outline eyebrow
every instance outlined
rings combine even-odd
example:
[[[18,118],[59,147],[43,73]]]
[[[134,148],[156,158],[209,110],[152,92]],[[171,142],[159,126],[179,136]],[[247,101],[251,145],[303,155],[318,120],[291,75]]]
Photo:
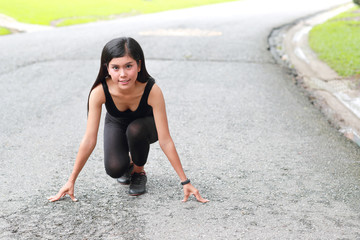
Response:
[[[133,64],[133,61],[131,61],[126,63],[123,65]],[[112,66],[119,66],[119,64],[109,64]]]

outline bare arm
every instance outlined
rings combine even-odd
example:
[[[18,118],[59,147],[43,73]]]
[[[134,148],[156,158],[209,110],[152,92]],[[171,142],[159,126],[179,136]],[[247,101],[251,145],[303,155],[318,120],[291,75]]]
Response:
[[[102,97],[103,97],[100,91],[102,91],[102,86],[100,85],[92,91],[90,96],[89,103],[89,110],[86,130],[85,134],[80,144],[79,150],[76,159],[74,167],[71,175],[68,180],[74,183],[76,180],[79,174],[92,152],[96,145],[99,126],[103,101]]]
[[[152,89],[149,96],[148,103],[152,106],[160,146],[170,162],[172,166],[178,175],[181,181],[185,181],[187,178],[182,167],[182,165],[169,131],[164,98],[160,88],[155,84]],[[189,184],[184,185],[184,200],[182,201],[187,201],[188,197],[193,193],[199,202],[207,202],[208,200],[202,198],[199,193],[198,190],[189,183]]]
[[[105,97],[102,90],[102,86],[99,85],[91,92],[89,102],[89,110],[86,131],[84,136],[81,142],[72,172],[67,182],[60,190],[56,195],[49,198],[50,201],[56,201],[67,194],[70,196],[73,201],[76,201],[74,194],[74,185],[76,180],[78,176],[88,159],[96,145],[101,113],[102,104],[105,102]]]

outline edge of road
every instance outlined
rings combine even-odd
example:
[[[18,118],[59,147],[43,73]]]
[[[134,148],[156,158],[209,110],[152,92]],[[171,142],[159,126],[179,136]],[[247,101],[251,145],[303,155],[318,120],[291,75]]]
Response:
[[[12,18],[3,14],[0,14],[0,27],[8,28],[11,32],[15,33],[28,32],[33,32],[46,30],[55,29],[53,28],[55,27],[32,24],[23,23],[19,22]]]
[[[360,147],[360,88],[359,83],[356,79],[340,77],[337,73],[326,64],[317,58],[316,54],[312,51],[308,44],[308,34],[313,27],[324,22],[330,18],[353,7],[354,3],[346,3],[334,8],[306,17],[296,20],[292,23],[286,24],[272,30],[268,37],[269,50],[272,54],[278,64],[282,65],[292,75],[296,85],[301,87],[313,105],[319,108],[329,122],[333,126]]]

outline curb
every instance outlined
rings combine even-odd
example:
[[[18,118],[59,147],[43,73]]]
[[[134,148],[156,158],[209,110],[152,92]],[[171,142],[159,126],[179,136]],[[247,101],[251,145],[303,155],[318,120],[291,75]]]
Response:
[[[273,29],[268,38],[269,48],[277,63],[285,67],[294,78],[297,85],[300,85],[306,92],[311,102],[319,108],[325,115],[330,123],[336,127],[345,136],[360,146],[360,88],[350,79],[341,77],[327,65],[318,59],[316,55],[310,48],[308,44],[308,34],[313,27],[324,22],[330,18],[353,7],[355,4],[349,3],[296,21]]]

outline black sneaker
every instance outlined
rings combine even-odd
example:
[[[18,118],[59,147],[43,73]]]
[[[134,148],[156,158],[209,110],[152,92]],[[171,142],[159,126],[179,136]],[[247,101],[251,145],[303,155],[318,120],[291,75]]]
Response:
[[[125,185],[129,185],[131,180],[131,173],[133,169],[133,165],[132,163],[129,167],[128,171],[123,174],[120,178],[117,178],[117,180],[120,184]]]
[[[147,177],[145,172],[140,172],[142,173],[133,173],[131,176],[131,181],[129,190],[129,194],[132,196],[137,196],[145,193],[146,191],[146,187]]]

